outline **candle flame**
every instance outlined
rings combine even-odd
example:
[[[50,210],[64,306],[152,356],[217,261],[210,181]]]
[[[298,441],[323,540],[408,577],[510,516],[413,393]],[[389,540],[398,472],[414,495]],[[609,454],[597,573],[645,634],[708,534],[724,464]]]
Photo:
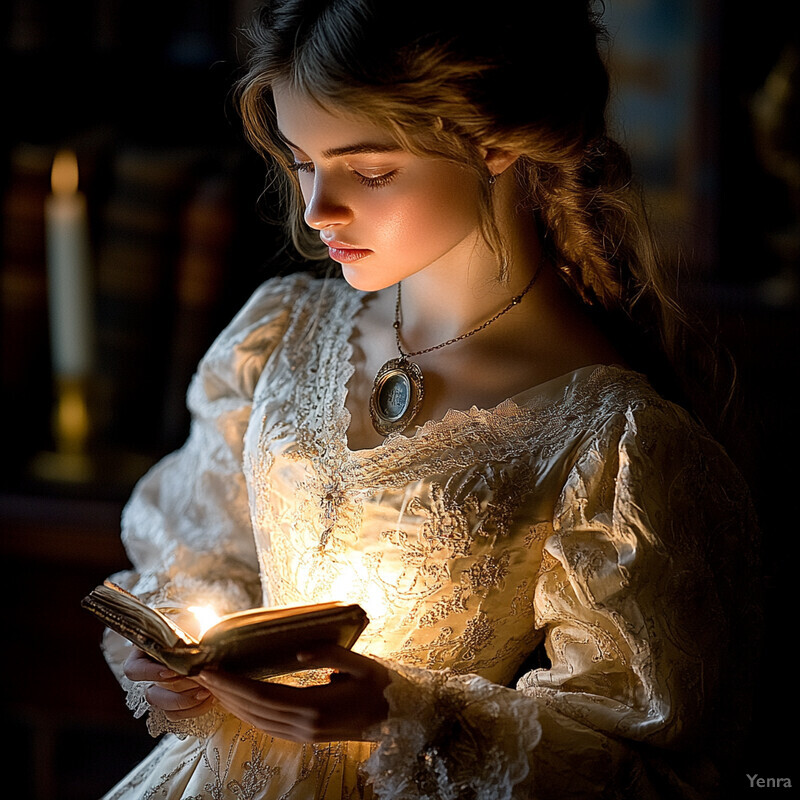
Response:
[[[55,194],[65,194],[74,193],[78,190],[79,175],[77,158],[75,152],[68,150],[61,150],[56,153],[53,163],[51,175],[51,183],[52,189]]]
[[[203,636],[205,632],[218,622],[221,618],[211,606],[193,606],[188,609],[195,617],[199,625],[199,637]]]
[[[78,380],[74,379],[60,378],[58,384],[58,399],[55,414],[54,426],[60,452],[68,453],[82,453],[89,433],[90,425],[89,413],[84,388]]]

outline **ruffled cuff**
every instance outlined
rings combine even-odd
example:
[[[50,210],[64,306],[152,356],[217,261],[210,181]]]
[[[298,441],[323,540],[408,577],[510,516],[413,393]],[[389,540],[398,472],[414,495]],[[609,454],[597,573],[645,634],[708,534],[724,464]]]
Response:
[[[147,682],[133,682],[123,677],[121,684],[126,694],[126,705],[137,719],[147,714],[146,726],[149,733],[152,737],[156,738],[165,733],[174,734],[177,738],[182,739],[192,736],[199,738],[206,738],[210,736],[224,718],[224,714],[215,708],[199,716],[177,721],[170,721],[163,710],[151,707],[146,698],[146,692],[153,683]]]
[[[458,675],[448,670],[430,671],[383,661],[391,673],[391,682],[385,692],[390,709],[388,719],[369,733],[369,738],[379,741],[378,747],[364,766],[378,797],[396,800],[459,800],[468,796],[485,800],[507,800],[513,796],[514,787],[526,782],[531,770],[531,754],[541,738],[537,701],[513,690],[492,683],[476,675]]]

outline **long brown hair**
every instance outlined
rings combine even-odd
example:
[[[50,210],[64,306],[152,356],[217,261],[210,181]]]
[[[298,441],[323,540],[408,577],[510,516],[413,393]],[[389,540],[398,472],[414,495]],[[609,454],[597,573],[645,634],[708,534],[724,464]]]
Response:
[[[276,130],[271,86],[279,80],[323,103],[349,109],[388,129],[401,144],[413,152],[445,158],[472,168],[483,180],[482,232],[489,246],[500,256],[505,247],[495,222],[482,148],[502,147],[520,155],[514,168],[549,260],[558,267],[565,282],[591,310],[633,366],[648,374],[659,389],[688,404],[676,375],[686,323],[663,264],[659,261],[627,154],[608,134],[606,116],[610,80],[600,49],[605,33],[589,0],[531,0],[525,3],[494,3],[488,17],[451,0],[409,0],[400,6],[380,0],[267,0],[250,27],[251,52],[235,95],[250,142],[274,165],[289,208],[288,227],[297,250],[310,260],[326,257],[318,237],[302,221],[303,206],[295,173],[287,168],[292,158]]]

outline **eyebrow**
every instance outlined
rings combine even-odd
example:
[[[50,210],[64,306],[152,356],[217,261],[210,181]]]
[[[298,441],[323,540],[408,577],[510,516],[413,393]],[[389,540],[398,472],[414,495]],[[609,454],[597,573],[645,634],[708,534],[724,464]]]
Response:
[[[325,159],[330,159],[344,156],[377,153],[392,153],[402,150],[399,144],[391,143],[382,143],[364,142],[345,146],[327,149],[322,154]],[[301,148],[293,143],[279,132],[279,136],[284,143],[291,148],[300,152],[304,152]]]
[[[323,152],[324,158],[333,158],[348,155],[355,155],[369,153],[390,153],[399,151],[403,148],[396,144],[376,143],[365,142],[343,147],[329,149]]]

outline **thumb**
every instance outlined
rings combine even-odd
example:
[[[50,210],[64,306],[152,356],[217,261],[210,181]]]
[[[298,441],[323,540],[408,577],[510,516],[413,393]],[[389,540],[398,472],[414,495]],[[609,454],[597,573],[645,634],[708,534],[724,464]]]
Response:
[[[297,660],[307,668],[332,668],[352,675],[358,678],[366,677],[374,672],[377,664],[374,660],[337,645],[330,644],[302,650],[296,654]]]

